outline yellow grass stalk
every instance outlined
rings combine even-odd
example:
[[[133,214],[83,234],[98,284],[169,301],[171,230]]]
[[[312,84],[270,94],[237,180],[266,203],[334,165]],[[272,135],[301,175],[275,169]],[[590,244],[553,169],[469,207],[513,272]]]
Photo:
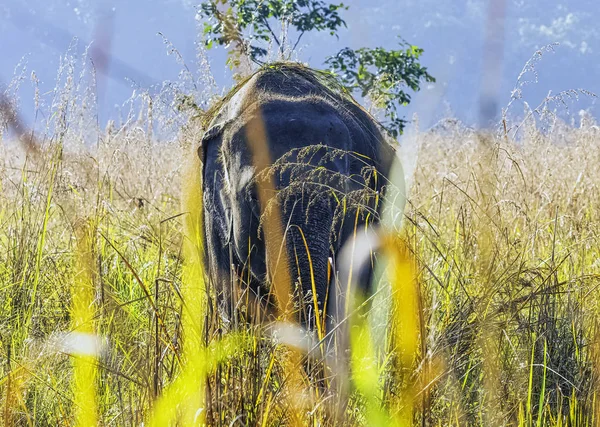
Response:
[[[261,215],[266,215],[264,222],[268,269],[275,296],[280,313],[284,320],[289,321],[291,317],[292,304],[290,299],[291,291],[291,285],[290,272],[285,249],[284,236],[281,227],[282,222],[279,209],[272,209],[265,213],[269,201],[269,197],[275,194],[274,183],[270,179],[260,181],[258,195],[261,208]],[[257,173],[267,169],[271,164],[269,149],[267,141],[268,136],[265,128],[264,119],[260,115],[248,122],[246,134],[252,154],[254,163]]]
[[[398,425],[387,413],[379,400],[379,383],[380,377],[377,365],[377,358],[368,322],[363,318],[352,327],[350,337],[352,349],[351,355],[352,379],[356,388],[365,399],[366,403],[366,412],[365,417],[369,426],[385,426]]]
[[[183,208],[186,213],[184,250],[185,258],[181,296],[183,301],[182,322],[183,340],[182,371],[178,377],[155,403],[149,421],[149,426],[188,425],[203,425],[205,418],[205,383],[210,364],[214,364],[219,355],[211,355],[209,350],[204,348],[202,333],[202,322],[205,315],[206,293],[202,257],[203,246],[202,235],[202,213],[201,168],[197,156],[191,156],[194,160],[188,164],[187,173],[189,179],[184,180],[183,195]]]
[[[396,381],[402,385],[396,402],[397,418],[399,425],[412,425],[414,414],[415,385],[414,370],[416,366],[420,343],[419,339],[421,332],[420,301],[420,293],[414,267],[414,261],[410,255],[407,247],[398,239],[392,239],[387,241],[388,255],[390,261],[389,272],[392,289],[392,327],[397,357]]]
[[[371,326],[366,318],[360,316],[354,320],[350,335],[352,352],[351,361],[353,381],[357,389],[366,401],[366,423],[371,426],[411,426],[414,418],[417,377],[415,373],[419,351],[421,330],[420,305],[420,294],[414,266],[414,261],[405,245],[396,237],[386,237],[383,246],[388,262],[387,274],[391,287],[392,310],[391,323],[393,350],[396,358],[391,375],[395,383],[400,385],[398,394],[391,400],[389,410],[386,410],[381,400],[381,376],[386,370],[378,366],[379,355],[375,346]],[[419,384],[429,382],[429,378],[423,378]]]
[[[98,374],[98,368],[96,360],[99,351],[98,340],[95,334],[94,319],[95,312],[93,275],[94,271],[93,244],[93,229],[87,221],[77,225],[76,273],[73,279],[72,290],[72,303],[71,307],[72,329],[71,336],[74,337],[72,352],[74,370],[73,374],[74,416],[76,426],[86,427],[98,425],[96,382]]]
[[[3,409],[1,414],[3,422],[2,426],[11,426],[16,424],[16,416],[19,410],[27,417],[27,425],[32,426],[33,423],[27,408],[26,402],[23,398],[25,394],[24,391],[30,376],[28,370],[24,366],[19,366],[8,372],[6,376],[0,380],[0,390],[5,389],[4,396],[0,395],[0,407]]]
[[[267,266],[269,273],[280,316],[285,322],[294,323],[293,314],[293,305],[290,297],[292,293],[291,279],[284,238],[281,226],[282,222],[279,209],[273,209],[266,211],[270,196],[275,195],[275,185],[271,179],[260,181],[258,195],[261,208],[261,215],[265,215],[264,226],[267,256]],[[305,399],[301,398],[304,394],[303,390],[306,384],[302,369],[300,369],[302,357],[298,350],[291,347],[291,353],[282,363],[287,380],[288,390],[287,398],[291,411],[292,425],[302,425],[302,416]],[[262,116],[260,114],[248,123],[246,134],[253,157],[253,162],[258,173],[269,167],[271,163],[267,134]],[[316,323],[320,324],[320,317],[316,313]],[[324,334],[319,327],[319,338]]]

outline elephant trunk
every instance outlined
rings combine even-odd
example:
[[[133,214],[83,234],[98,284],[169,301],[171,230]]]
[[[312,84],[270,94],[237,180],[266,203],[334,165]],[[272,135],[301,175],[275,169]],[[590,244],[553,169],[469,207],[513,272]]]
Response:
[[[310,329],[318,332],[323,330],[323,317],[329,285],[329,268],[330,238],[334,214],[334,210],[331,203],[326,196],[308,192],[306,190],[294,197],[290,197],[284,202],[282,219],[284,223],[290,273],[293,282],[297,285],[295,291],[297,298],[300,323]]]

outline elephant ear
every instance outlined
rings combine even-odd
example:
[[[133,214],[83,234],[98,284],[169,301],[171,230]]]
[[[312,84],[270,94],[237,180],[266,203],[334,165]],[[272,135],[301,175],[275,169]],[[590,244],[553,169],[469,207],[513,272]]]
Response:
[[[204,168],[207,148],[209,142],[221,136],[224,128],[227,123],[225,122],[221,122],[212,125],[205,131],[199,145],[197,152],[198,156],[201,162]]]

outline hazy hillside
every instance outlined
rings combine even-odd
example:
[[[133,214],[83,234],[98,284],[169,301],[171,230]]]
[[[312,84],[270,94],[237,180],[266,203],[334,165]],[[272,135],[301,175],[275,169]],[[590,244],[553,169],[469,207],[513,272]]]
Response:
[[[95,24],[101,18],[112,37],[111,52],[122,64],[113,64],[112,72],[115,80],[107,82],[101,102],[101,119],[106,120],[115,116],[114,104],[120,104],[129,97],[131,84],[123,80],[127,75],[143,87],[167,80],[176,80],[181,67],[173,57],[167,57],[167,49],[158,33],[163,33],[178,49],[190,67],[194,69],[196,33],[195,2],[190,0],[130,1],[126,2],[77,0],[64,2],[59,0],[33,1],[26,6],[15,0],[11,0],[0,7],[4,18],[0,22],[0,37],[12,43],[3,44],[0,77],[5,82],[9,80],[15,66],[24,56],[30,70],[35,70],[45,89],[52,89],[60,55],[65,52],[73,35],[86,42],[97,36],[94,32]],[[472,0],[464,2],[441,2],[433,0],[406,1],[386,0],[375,2],[363,0],[345,1],[351,8],[345,15],[349,29],[341,32],[339,40],[324,34],[312,35],[306,38],[298,57],[314,66],[321,66],[325,55],[347,45],[355,47],[363,45],[393,47],[398,34],[425,49],[424,61],[443,89],[445,103],[440,104],[438,114],[445,117],[450,109],[459,119],[472,122],[475,117],[477,97],[480,86],[480,65],[488,1]],[[507,104],[518,73],[537,48],[553,42],[559,42],[556,53],[545,57],[539,68],[539,84],[527,87],[523,97],[536,106],[549,92],[581,88],[600,92],[596,76],[600,73],[600,33],[594,20],[600,7],[593,0],[567,3],[513,0],[508,2],[501,106]],[[223,64],[223,52],[212,50],[213,70],[219,85],[229,84],[229,74]],[[595,115],[598,111],[592,100],[586,99],[574,106],[574,110],[591,107]],[[31,116],[33,109],[26,90],[23,97],[25,113]],[[419,106],[414,105],[407,109],[407,117]]]

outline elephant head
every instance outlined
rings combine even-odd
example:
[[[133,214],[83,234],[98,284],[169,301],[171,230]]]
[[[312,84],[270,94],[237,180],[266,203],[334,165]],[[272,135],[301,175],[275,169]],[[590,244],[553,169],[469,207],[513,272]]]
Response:
[[[203,167],[205,254],[209,279],[214,283],[222,311],[230,318],[237,302],[235,295],[240,288],[263,301],[265,306],[285,310],[294,307],[301,322],[311,328],[320,327],[329,293],[338,291],[330,285],[335,274],[335,259],[341,246],[359,232],[377,221],[388,172],[395,157],[395,150],[386,140],[374,119],[349,97],[330,88],[318,73],[297,65],[282,64],[262,69],[232,92],[214,112],[198,151]]]

